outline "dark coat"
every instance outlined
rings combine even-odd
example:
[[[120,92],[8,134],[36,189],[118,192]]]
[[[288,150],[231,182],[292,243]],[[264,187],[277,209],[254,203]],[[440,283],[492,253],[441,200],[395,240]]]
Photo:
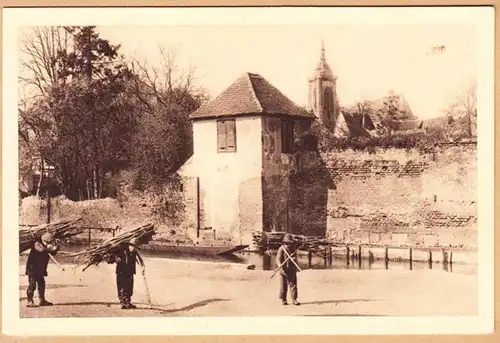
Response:
[[[116,253],[109,259],[108,258],[108,263],[116,263],[116,274],[121,275],[132,275],[136,274],[136,263],[139,263],[142,267],[143,263],[143,259],[139,256],[137,252],[130,252],[128,246]]]
[[[287,258],[288,257],[284,250],[286,250],[290,256],[291,254],[293,259],[298,265],[298,260],[296,254],[292,255],[292,253],[294,253],[294,250],[291,251],[287,249],[285,245],[281,245],[278,250],[277,252],[276,261],[277,267],[281,265]],[[297,273],[297,268],[293,262],[289,259],[287,261],[280,270],[280,274],[283,275],[293,275]]]
[[[49,254],[55,255],[59,249],[57,245],[54,251],[50,251],[43,245],[41,241],[36,241],[30,251],[27,261],[26,267],[25,274],[37,278],[47,276],[47,268],[49,260]]]

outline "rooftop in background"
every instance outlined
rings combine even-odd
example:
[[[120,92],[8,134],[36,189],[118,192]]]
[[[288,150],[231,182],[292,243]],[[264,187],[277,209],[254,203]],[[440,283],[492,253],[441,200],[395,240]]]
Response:
[[[202,106],[190,115],[190,120],[249,115],[279,115],[312,119],[315,117],[293,102],[260,75],[247,72],[239,78],[229,87],[213,100]]]

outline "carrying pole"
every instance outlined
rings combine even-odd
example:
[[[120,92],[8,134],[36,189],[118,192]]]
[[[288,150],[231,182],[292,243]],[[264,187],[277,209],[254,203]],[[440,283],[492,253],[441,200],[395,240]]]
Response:
[[[55,263],[63,270],[61,271],[65,271],[64,267],[58,262],[52,254],[49,254],[49,256],[53,261]]]
[[[146,292],[147,299],[150,307],[152,309],[153,307],[150,294],[149,289],[145,272],[145,270],[143,267],[142,272],[143,280]]]

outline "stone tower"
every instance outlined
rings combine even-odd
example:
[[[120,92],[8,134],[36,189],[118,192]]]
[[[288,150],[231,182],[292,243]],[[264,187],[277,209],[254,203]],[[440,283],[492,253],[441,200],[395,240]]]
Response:
[[[332,70],[326,61],[324,44],[322,43],[321,55],[320,60],[315,70],[313,75],[309,80],[309,108],[319,120],[322,123],[329,129],[333,130],[339,113],[339,104],[336,92],[336,83],[337,77],[333,74]]]

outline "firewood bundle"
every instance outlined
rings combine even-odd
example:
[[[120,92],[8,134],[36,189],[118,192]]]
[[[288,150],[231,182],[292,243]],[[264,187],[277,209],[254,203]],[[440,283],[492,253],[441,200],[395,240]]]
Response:
[[[31,248],[36,240],[40,240],[43,234],[48,233],[53,234],[54,238],[59,241],[64,240],[82,233],[82,229],[77,226],[78,222],[82,221],[82,218],[73,219],[63,220],[56,222],[41,225],[34,228],[26,229],[19,229],[19,248],[20,254],[25,251]]]
[[[98,245],[74,254],[69,255],[79,258],[77,259],[84,258],[78,262],[78,266],[83,266],[83,272],[92,265],[97,265],[103,261],[106,255],[112,255],[117,252],[130,242],[134,238],[138,239],[138,245],[150,243],[148,242],[152,240],[152,237],[155,233],[155,229],[153,224],[147,224],[138,228],[124,232],[116,236],[105,241]]]
[[[284,232],[253,232],[253,241],[256,246],[262,251],[277,249],[282,243],[283,238],[286,233]],[[325,247],[336,245],[335,242],[325,238],[319,237],[299,235],[295,234],[291,234],[293,240],[300,249],[306,251],[315,251]]]

